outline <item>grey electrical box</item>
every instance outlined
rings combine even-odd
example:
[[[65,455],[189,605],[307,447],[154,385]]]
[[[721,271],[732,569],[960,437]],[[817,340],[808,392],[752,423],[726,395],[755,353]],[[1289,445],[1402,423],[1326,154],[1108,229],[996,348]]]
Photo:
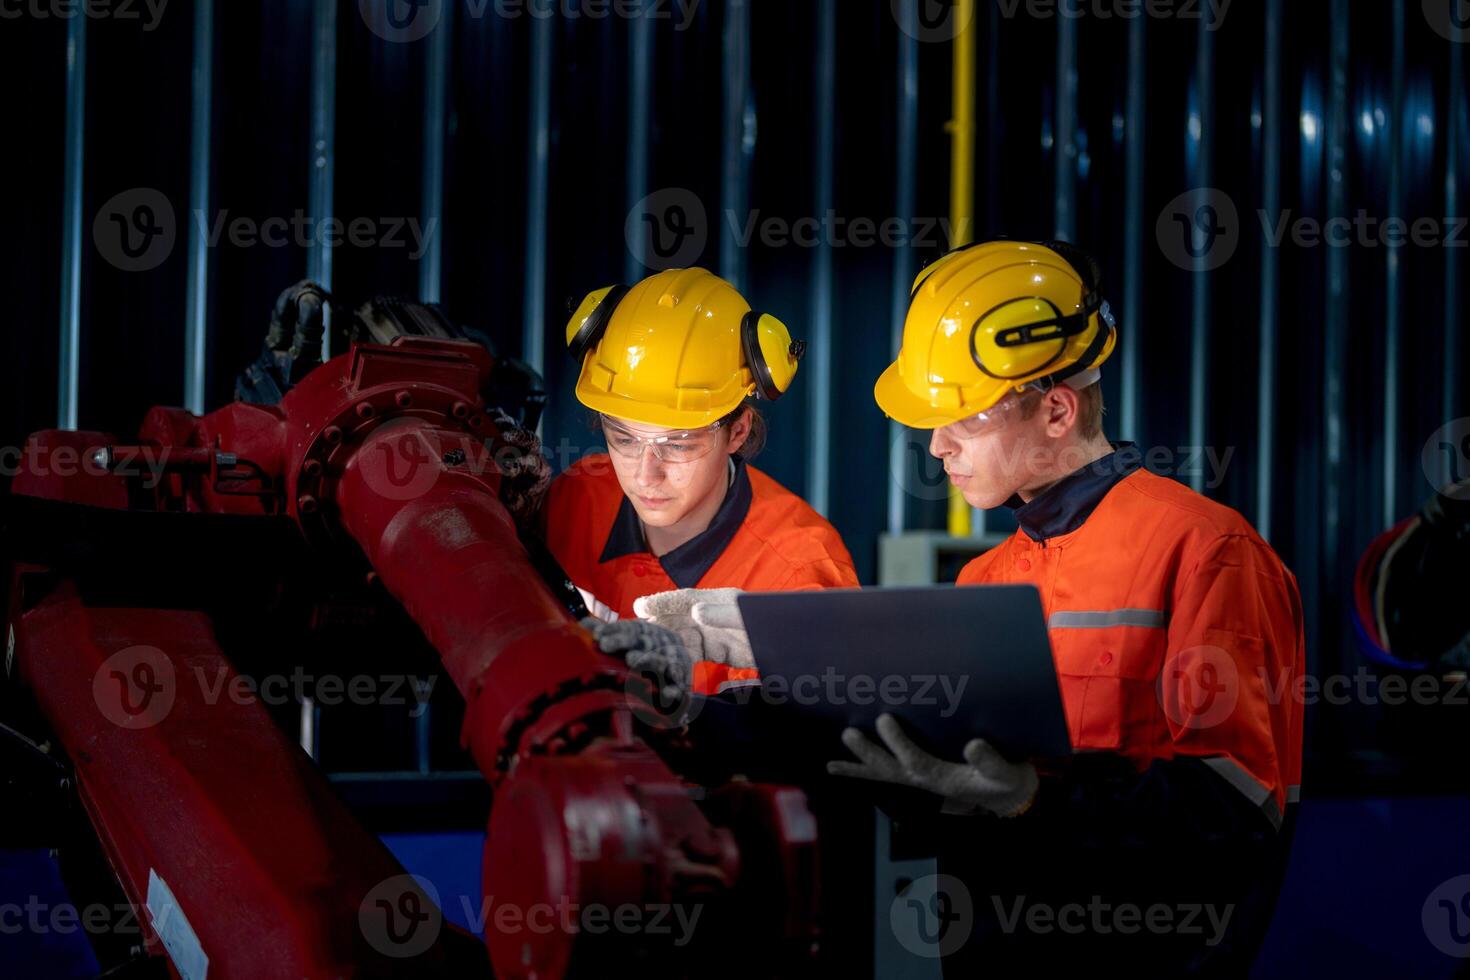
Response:
[[[882,586],[940,584],[954,581],[960,570],[969,561],[1003,542],[1008,535],[994,534],[960,538],[936,531],[908,531],[897,534],[883,534],[879,540],[878,584]]]

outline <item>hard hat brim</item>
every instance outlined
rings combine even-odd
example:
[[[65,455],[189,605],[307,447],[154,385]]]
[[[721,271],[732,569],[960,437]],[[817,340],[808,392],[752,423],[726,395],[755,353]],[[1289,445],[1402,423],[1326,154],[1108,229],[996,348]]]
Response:
[[[969,404],[952,411],[935,407],[929,400],[914,394],[904,382],[899,372],[899,366],[895,360],[880,376],[874,386],[874,397],[879,407],[886,415],[904,425],[914,429],[931,430],[953,423],[984,409]]]
[[[731,413],[743,403],[743,398],[727,406],[720,406],[707,411],[690,411],[641,402],[607,392],[600,392],[580,382],[576,390],[576,396],[581,404],[594,411],[615,418],[639,424],[674,430],[694,430],[710,425]]]

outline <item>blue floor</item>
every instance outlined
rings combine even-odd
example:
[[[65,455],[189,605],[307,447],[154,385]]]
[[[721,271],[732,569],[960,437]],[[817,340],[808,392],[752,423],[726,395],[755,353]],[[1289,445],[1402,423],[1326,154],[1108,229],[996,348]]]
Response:
[[[1470,825],[1470,796],[1381,800],[1308,800],[1303,802],[1291,864],[1273,925],[1255,973],[1256,980],[1297,980],[1302,976],[1448,978],[1470,963],[1436,950],[1425,928],[1448,930],[1450,924],[1434,914],[1424,919],[1425,902],[1439,884],[1470,872],[1470,851],[1463,838]],[[37,907],[44,923],[48,910],[66,902],[53,862],[44,851],[0,851],[0,972],[4,977],[93,978],[98,970],[82,932],[30,928],[28,905]],[[408,870],[425,878],[436,889],[446,918],[478,934],[484,921],[479,875],[483,833],[391,834],[383,840]]]

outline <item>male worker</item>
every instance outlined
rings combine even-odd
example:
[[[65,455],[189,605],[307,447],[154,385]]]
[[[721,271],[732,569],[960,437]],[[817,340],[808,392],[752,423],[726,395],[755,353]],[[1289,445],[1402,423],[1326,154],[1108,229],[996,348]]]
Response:
[[[1007,760],[980,741],[967,746],[964,760],[939,760],[920,751],[890,719],[878,726],[882,747],[852,729],[843,738],[861,761],[832,763],[834,773],[921,787],[942,800],[945,812],[976,814],[942,858],[971,892],[978,934],[992,941],[966,944],[973,963],[1110,963],[1166,973],[1242,971],[1269,915],[1282,817],[1299,784],[1303,711],[1295,690],[1303,671],[1304,641],[1297,583],[1272,550],[1237,512],[1141,468],[1137,450],[1104,439],[1098,368],[1114,349],[1117,333],[1092,260],[1068,244],[994,241],[954,251],[922,272],[916,281],[898,358],[876,382],[875,397],[886,414],[909,426],[933,431],[930,448],[968,503],[977,508],[1013,507],[1020,528],[1008,540],[963,568],[958,584],[1028,583],[1040,590],[1075,756],[1070,766],[1042,772],[1029,760]]]
[[[1116,347],[1116,330],[1092,260],[1068,244],[995,241],[954,251],[923,271],[915,283],[898,359],[878,380],[874,395],[885,413],[911,427],[933,430],[930,448],[972,507],[1013,506],[1020,527],[1010,539],[964,567],[957,584],[1028,583],[1040,591],[1075,756],[1065,764],[1006,759],[983,741],[968,744],[963,759],[938,759],[914,745],[891,716],[877,724],[878,743],[852,728],[842,738],[856,759],[832,762],[833,774],[923,789],[937,814],[903,814],[899,821],[940,842],[939,946],[947,955],[946,976],[1011,975],[1018,970],[1123,968],[1139,976],[1243,974],[1271,912],[1286,841],[1282,819],[1298,788],[1301,758],[1303,638],[1299,596],[1292,573],[1238,513],[1141,468],[1138,450],[1103,438],[1099,367]],[[693,605],[697,621],[739,634],[738,611],[719,595]],[[1004,637],[976,637],[986,656],[1003,656]],[[965,933],[947,943],[946,927]]]

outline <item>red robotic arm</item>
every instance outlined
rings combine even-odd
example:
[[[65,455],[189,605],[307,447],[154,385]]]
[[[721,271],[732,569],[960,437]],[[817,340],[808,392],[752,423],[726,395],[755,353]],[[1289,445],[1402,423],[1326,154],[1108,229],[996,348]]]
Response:
[[[475,344],[403,337],[391,347],[360,345],[313,371],[276,406],[235,404],[200,419],[179,410],[154,409],[141,427],[142,444],[171,462],[157,491],[160,510],[261,516],[281,511],[298,521],[309,543],[344,560],[360,562],[419,625],[467,703],[462,739],[494,791],[482,881],[487,910],[510,905],[516,928],[487,923],[486,938],[494,971],[505,977],[561,977],[613,946],[673,974],[695,970],[655,934],[590,936],[577,925],[578,910],[628,906],[710,908],[704,931],[725,940],[735,924],[718,913],[743,911],[740,928],[750,950],[807,953],[813,948],[815,828],[798,790],[740,783],[709,793],[676,777],[639,731],[635,717],[645,685],[619,662],[602,655],[528,563],[513,520],[499,501],[494,429],[479,399],[492,359]],[[210,962],[209,976],[249,975],[264,959],[296,977],[352,958],[357,944],[334,941],[324,925],[298,929],[302,951],[264,942],[231,945],[216,919],[233,900],[229,873],[201,882],[187,864],[171,870],[173,890]],[[102,780],[78,774],[114,868],[135,901],[146,896],[148,874],[172,839],[191,832],[192,808],[178,809],[183,825],[127,840],[110,829],[141,818],[145,803]],[[113,753],[104,729],[74,733],[66,722],[91,661],[61,676],[36,655],[66,628],[35,609],[19,614],[24,675],[74,758],[84,736],[92,759]],[[296,832],[303,807],[329,811],[334,805],[296,796],[241,817],[205,842],[223,867],[234,867],[232,849],[254,846],[243,830]],[[125,494],[97,500],[97,488],[23,473],[15,492],[123,507]],[[290,919],[301,882],[285,867],[254,885]],[[135,766],[190,739],[189,725],[164,723],[153,732],[159,743],[136,750]],[[319,914],[358,917],[366,880],[356,882]],[[221,788],[181,777],[172,789],[206,808]],[[296,748],[280,737],[255,753],[297,758]],[[719,800],[711,812],[742,815],[717,827],[697,799]],[[326,838],[315,815],[305,818],[317,843]],[[218,726],[219,714],[203,713],[192,724]],[[252,716],[235,721],[257,729],[271,720]],[[757,880],[766,894],[745,894]],[[698,955],[697,941],[679,955]]]

